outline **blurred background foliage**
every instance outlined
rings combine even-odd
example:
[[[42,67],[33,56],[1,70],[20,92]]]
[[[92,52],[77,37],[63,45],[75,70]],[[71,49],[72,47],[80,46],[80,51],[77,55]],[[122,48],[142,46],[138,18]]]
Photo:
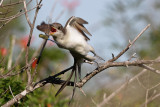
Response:
[[[103,19],[105,20],[100,21],[103,23],[103,27],[107,28],[114,29],[116,33],[112,35],[117,38],[111,45],[111,49],[114,48],[121,50],[128,44],[128,40],[131,40],[142,30],[138,28],[144,28],[147,24],[151,24],[150,29],[146,32],[143,35],[134,45],[129,51],[125,57],[127,60],[132,54],[136,52],[137,58],[142,59],[154,59],[158,57],[160,53],[159,47],[160,39],[160,1],[152,0],[128,0],[124,1],[120,0],[119,1],[115,0],[112,4],[106,4],[106,9],[103,13]],[[91,107],[96,106],[95,103],[99,103],[103,101],[103,97],[109,95],[117,89],[123,83],[133,76],[138,73],[143,69],[133,67],[125,68],[121,67],[119,68],[115,68],[109,69],[98,75],[91,80],[92,82],[89,81],[85,87],[87,96],[84,96],[77,88],[76,95],[71,105],[73,107]],[[22,22],[25,21],[24,15],[15,19],[0,29],[0,73],[4,74],[9,71],[8,66],[9,57],[12,53],[13,59],[12,64],[16,63],[18,56],[22,53],[17,65],[14,70],[15,72],[25,65],[25,51],[27,40],[28,35],[23,34],[27,31],[27,27],[25,23]],[[153,73],[149,71],[139,78],[140,83],[145,87],[141,86],[138,81],[135,81],[130,84],[110,101],[108,105],[107,103],[104,107],[138,107],[145,102],[146,89],[158,84],[160,80],[159,75]],[[54,96],[59,87],[52,85],[48,85],[44,87],[39,89],[28,95],[22,100],[13,106],[51,107],[67,107],[72,92],[72,88],[68,87],[57,97]],[[36,81],[40,80],[56,73],[68,67],[69,63],[69,56],[66,51],[56,48],[55,44],[48,44],[43,53],[43,55],[39,65],[38,66],[38,72],[36,77]],[[10,78],[0,79],[0,105],[5,103],[13,97],[9,89],[9,85],[14,95],[15,95],[25,89],[27,78],[26,71],[16,76]],[[23,7],[23,3],[19,3],[21,4],[10,7],[0,8],[0,18],[11,16],[18,12],[20,12]],[[35,46],[31,45],[29,53],[29,59],[33,60],[33,55],[40,46],[41,42],[38,43],[39,46]],[[148,104],[148,107],[159,107],[160,103],[159,97],[157,99]],[[149,92],[149,97],[160,91],[160,87],[159,86]],[[5,0],[3,4],[4,5],[9,3],[13,0]],[[33,61],[32,68],[32,72],[34,72],[34,68],[35,66]],[[75,8],[73,5],[67,5],[72,12],[71,6]],[[12,40],[16,40],[15,41],[14,45],[10,45]],[[36,41],[33,36],[32,44]],[[66,78],[68,76],[64,74],[62,78]],[[0,22],[1,27],[5,22]],[[85,68],[84,71],[88,71],[88,67]],[[159,66],[154,65],[158,70]],[[77,7],[80,4],[75,3]],[[13,1],[18,3],[18,0]],[[1,13],[7,13],[3,15]],[[92,86],[89,84],[93,84]],[[118,36],[115,35],[119,34]]]
[[[24,18],[22,17],[15,18],[14,20],[9,22],[9,24],[5,24],[10,20],[9,19],[12,19],[13,17],[13,15],[17,14],[22,13],[23,5],[22,3],[18,4],[19,5],[7,6],[7,5],[11,3],[16,3],[20,1],[18,0],[14,0],[14,2],[11,1],[13,0],[4,0],[3,5],[0,9],[0,18],[4,18],[9,17],[8,19],[8,20],[6,20],[0,21],[0,28],[1,26],[0,32],[1,36],[0,34],[0,46],[2,46],[6,45],[6,44],[8,40],[8,36],[14,33],[15,34],[22,33],[20,32],[25,32],[25,26],[23,22]]]

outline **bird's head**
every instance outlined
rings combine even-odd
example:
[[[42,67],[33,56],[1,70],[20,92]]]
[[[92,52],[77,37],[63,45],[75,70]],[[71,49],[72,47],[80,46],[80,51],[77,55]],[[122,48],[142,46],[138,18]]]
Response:
[[[64,35],[63,30],[63,26],[61,24],[57,23],[54,23],[50,25],[50,30],[49,35],[50,35],[54,38],[60,38]]]

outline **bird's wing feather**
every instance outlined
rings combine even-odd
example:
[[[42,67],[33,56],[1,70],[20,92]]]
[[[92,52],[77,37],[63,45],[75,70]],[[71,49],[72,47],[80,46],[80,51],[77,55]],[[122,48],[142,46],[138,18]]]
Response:
[[[88,34],[88,35],[92,36],[89,32],[83,25],[84,24],[88,24],[88,22],[81,18],[72,16],[71,19],[70,17],[65,26],[65,30],[69,25],[75,28],[84,36],[86,40],[91,40],[85,35]],[[85,33],[86,33],[86,34],[85,34]]]

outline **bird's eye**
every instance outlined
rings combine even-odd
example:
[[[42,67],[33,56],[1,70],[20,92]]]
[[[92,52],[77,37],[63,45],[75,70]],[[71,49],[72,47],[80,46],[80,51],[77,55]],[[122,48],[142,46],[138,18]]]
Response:
[[[62,28],[59,26],[58,29],[59,30]]]
[[[51,27],[51,32],[56,32],[56,29],[53,27]]]

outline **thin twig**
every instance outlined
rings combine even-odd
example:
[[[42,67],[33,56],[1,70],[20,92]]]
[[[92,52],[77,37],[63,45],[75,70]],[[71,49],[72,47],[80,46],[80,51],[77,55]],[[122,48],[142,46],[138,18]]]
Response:
[[[34,17],[33,22],[31,27],[30,25],[30,31],[29,38],[27,44],[26,53],[25,57],[26,61],[26,65],[27,67],[29,63],[28,62],[28,57],[30,44],[32,37],[33,31],[35,24],[35,23],[37,16],[38,13],[40,8],[41,8],[41,4],[42,0],[40,0],[38,4],[37,5],[37,6]],[[27,85],[28,83],[27,87],[30,87],[31,83],[32,85],[33,80],[30,70],[30,68],[28,68],[27,71],[28,78],[28,82]]]
[[[77,85],[79,87],[81,87],[89,80],[94,76],[99,73],[108,68],[113,67],[121,67],[119,66],[123,67],[122,66],[126,67],[126,65],[129,66],[138,66],[143,64],[147,64],[160,63],[160,60],[141,60],[137,61],[132,61],[128,62],[130,61],[125,62],[127,61],[121,62],[106,62],[106,63],[101,65],[99,68],[95,69],[95,70],[84,77],[81,82],[78,82]]]
[[[24,8],[25,12],[25,16],[28,23],[30,27],[31,29],[32,27],[32,25],[28,16],[27,9],[26,2],[27,1],[23,0]]]
[[[23,1],[19,1],[17,2],[4,5],[0,4],[0,8],[1,6],[2,8],[5,7],[12,6],[23,3]],[[0,1],[3,2],[3,0]]]
[[[10,89],[6,89],[2,94],[1,92],[0,98],[2,98],[2,96]]]
[[[101,107],[108,103],[112,98],[118,94],[121,90],[125,88],[127,84],[125,83],[122,85],[115,91],[111,94],[104,100],[100,103],[99,104],[98,106]],[[128,84],[132,83],[132,82],[142,75],[148,71],[145,69],[142,70],[142,71],[130,79],[128,80]],[[160,59],[160,58],[159,56],[158,58],[155,59],[158,60]],[[154,65],[152,64],[148,65],[150,66]]]
[[[3,2],[3,0],[1,0],[0,4],[0,8]]]
[[[86,94],[82,88],[80,88],[80,91],[84,94],[82,95],[86,96]]]
[[[133,58],[137,58],[135,57],[136,53],[135,52],[128,60],[129,61]]]
[[[11,36],[10,42],[9,53],[8,64],[7,68],[8,70],[11,69],[12,63],[13,50],[15,43],[15,38],[12,34]]]
[[[117,56],[109,60],[109,62],[112,62],[116,60],[126,52],[136,41],[150,26],[150,24],[149,24],[136,36],[138,37],[134,37],[136,38],[131,42],[129,42],[129,43],[125,49],[120,52]]]
[[[146,92],[145,105],[145,107],[147,107],[148,98],[148,94],[149,90],[147,88]]]
[[[15,101],[17,101],[15,98],[15,97],[11,89],[10,85],[9,84],[9,89]]]
[[[138,66],[142,67],[143,67],[143,68],[153,72],[157,74],[160,74],[160,71],[151,67],[144,64]]]
[[[147,104],[151,102],[157,98],[160,97],[160,93],[159,93],[154,96],[148,99],[147,102],[143,103],[140,107],[143,107]]]
[[[101,102],[98,104],[98,107],[101,107],[108,103],[111,99],[115,96],[122,90],[128,85],[126,84],[130,84],[132,82],[138,77],[144,74],[147,70],[144,69],[144,70],[139,73],[130,79],[129,78],[128,83],[125,83],[120,86],[117,90],[112,93],[106,98]]]
[[[63,84],[65,81],[66,83],[66,81],[59,79],[61,78],[56,78],[58,74],[53,76],[52,76],[38,82],[29,90],[28,89],[25,95],[33,91],[38,88],[42,87],[47,84],[49,83],[56,84]],[[109,96],[101,103],[98,106],[100,107],[105,104],[110,100],[116,95],[130,83],[135,80],[135,79],[143,74],[148,70],[145,69],[132,78],[127,81],[129,82],[124,83],[122,86]],[[111,62],[107,65],[105,66],[103,65],[99,67],[102,69],[98,69],[101,71],[110,67],[117,66],[124,66],[126,65],[125,62]],[[150,60],[144,61],[145,60],[138,62],[133,61],[128,63],[128,66],[137,66],[137,63],[141,63],[139,64],[145,63],[149,63],[149,62],[153,64],[153,62],[157,62],[157,60],[153,61],[153,60],[148,61]],[[87,76],[83,78],[81,82],[76,83],[76,87],[80,87],[79,88],[83,86],[88,80],[85,78],[89,75],[93,77],[91,74],[88,74]],[[19,100],[25,96],[19,96],[22,94],[19,94],[14,97],[18,100]],[[70,86],[74,86],[74,82],[68,82],[67,85]],[[13,105],[13,99],[7,102],[12,102]],[[96,71],[97,71],[97,69],[92,72],[92,73]],[[66,70],[70,69],[72,68],[69,68]],[[65,70],[63,73],[66,72]]]
[[[91,100],[96,107],[97,107],[97,104],[93,98],[91,96]]]
[[[138,77],[136,78],[140,86],[143,87],[146,91],[147,89],[140,81]]]
[[[160,84],[160,83],[157,84],[152,87],[148,89],[151,90],[159,86]]]
[[[25,12],[21,13],[22,12],[19,12],[16,14],[12,16],[14,17],[7,19],[8,21],[4,23],[4,24],[0,26],[0,29],[6,25],[8,23],[14,19],[19,17],[24,14],[25,14]],[[29,12],[35,9],[36,8],[38,7],[36,6],[37,7],[33,7],[33,8],[27,11],[28,12]],[[1,18],[0,21],[2,21]],[[6,20],[5,18],[4,22]]]

